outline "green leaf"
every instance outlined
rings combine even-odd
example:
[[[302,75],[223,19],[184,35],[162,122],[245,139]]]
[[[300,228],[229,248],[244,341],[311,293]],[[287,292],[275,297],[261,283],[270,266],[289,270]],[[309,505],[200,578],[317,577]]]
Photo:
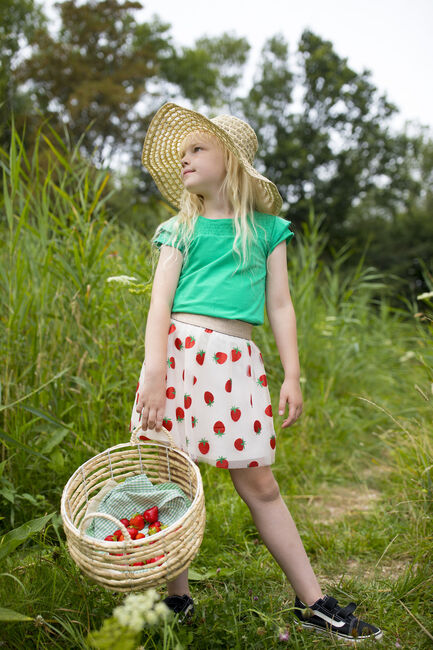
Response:
[[[33,619],[20,613],[10,609],[0,607],[0,621],[12,622],[25,621],[32,621]]]
[[[41,531],[49,521],[53,518],[56,513],[54,512],[50,514],[30,521],[25,523],[19,527],[8,532],[0,540],[0,561],[8,555],[18,546],[27,540],[32,535]]]

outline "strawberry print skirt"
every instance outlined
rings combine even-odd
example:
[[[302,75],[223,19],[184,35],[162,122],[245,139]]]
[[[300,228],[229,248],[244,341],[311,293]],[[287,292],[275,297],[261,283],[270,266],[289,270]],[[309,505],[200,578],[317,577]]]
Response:
[[[221,468],[243,468],[274,464],[276,441],[270,395],[262,354],[254,341],[176,320],[172,316],[168,333],[167,350],[166,398],[163,425],[171,434],[176,446],[186,452],[196,463],[203,462]],[[130,423],[130,431],[139,424],[141,417],[136,408],[140,391],[144,381],[146,360],[144,359],[137,387]],[[168,441],[164,432],[148,429],[137,434],[143,440]]]

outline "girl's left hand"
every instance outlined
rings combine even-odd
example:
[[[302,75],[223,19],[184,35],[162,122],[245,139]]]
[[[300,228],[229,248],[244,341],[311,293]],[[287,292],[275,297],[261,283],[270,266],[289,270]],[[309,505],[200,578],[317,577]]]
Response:
[[[286,401],[289,405],[289,413],[288,418],[285,419],[282,424],[282,428],[286,428],[290,426],[299,418],[302,413],[303,401],[299,380],[294,378],[286,378],[281,386],[279,404],[279,415],[283,415],[286,407]]]

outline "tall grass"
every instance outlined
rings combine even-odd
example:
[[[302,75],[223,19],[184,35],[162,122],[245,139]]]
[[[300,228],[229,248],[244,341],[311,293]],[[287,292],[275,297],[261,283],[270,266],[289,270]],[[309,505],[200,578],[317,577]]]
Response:
[[[309,223],[288,246],[289,283],[296,311],[305,413],[291,429],[280,429],[282,419],[276,415],[277,461],[273,468],[314,564],[326,587],[343,600],[349,598],[361,603],[369,618],[385,627],[389,647],[430,648],[432,581],[432,410],[433,354],[431,321],[423,315],[421,304],[392,309],[387,302],[383,278],[360,262],[350,273],[339,270],[350,251],[337,251],[332,265],[320,262],[325,241],[320,221],[312,212]],[[151,288],[150,243],[138,232],[111,220],[106,210],[108,171],[96,170],[49,128],[39,132],[32,160],[27,157],[18,133],[14,131],[9,152],[0,151],[3,181],[0,264],[2,331],[0,501],[3,533],[58,509],[62,487],[76,467],[99,450],[128,439],[129,418],[144,351],[144,336],[149,293],[134,294],[106,282],[111,275],[132,275]],[[199,612],[195,626],[185,631],[182,642],[195,648],[213,647],[256,648],[279,647],[278,629],[289,627],[291,648],[329,648],[330,640],[318,642],[299,632],[289,612],[292,596],[285,578],[259,539],[246,506],[236,497],[227,473],[201,464],[206,494],[207,519],[205,539],[192,568],[192,588]],[[98,627],[121,597],[103,591],[79,574],[67,552],[59,519],[56,515],[41,533],[34,534],[4,558],[0,584],[1,605],[31,617],[32,621],[5,624],[0,633],[7,647],[82,648],[88,630]],[[268,319],[252,333],[264,356],[273,404],[277,405],[283,371]],[[375,495],[374,507],[362,509],[356,495]],[[144,638],[145,647],[159,647],[158,631]],[[40,160],[41,143],[51,155]]]

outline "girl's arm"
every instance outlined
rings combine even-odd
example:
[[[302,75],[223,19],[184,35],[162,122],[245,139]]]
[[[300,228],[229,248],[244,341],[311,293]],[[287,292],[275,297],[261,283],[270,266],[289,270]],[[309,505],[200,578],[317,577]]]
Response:
[[[286,240],[279,243],[268,257],[268,270],[266,282],[266,309],[268,317],[275,339],[284,371],[285,377],[280,393],[279,408],[279,413],[283,415],[287,400],[289,404],[289,417],[283,423],[283,427],[289,426],[295,422],[302,412],[302,396],[299,383],[300,375],[300,368],[297,341],[296,318],[290,294],[287,269]]]
[[[173,301],[181,269],[183,257],[179,250],[170,246],[162,245],[152,287],[151,301],[147,318],[145,337],[145,361],[144,384],[140,391],[139,400],[136,406],[136,410],[141,413],[141,424],[143,430],[150,429],[161,430],[165,407],[166,397],[166,384],[165,379],[167,368],[167,341]]]

